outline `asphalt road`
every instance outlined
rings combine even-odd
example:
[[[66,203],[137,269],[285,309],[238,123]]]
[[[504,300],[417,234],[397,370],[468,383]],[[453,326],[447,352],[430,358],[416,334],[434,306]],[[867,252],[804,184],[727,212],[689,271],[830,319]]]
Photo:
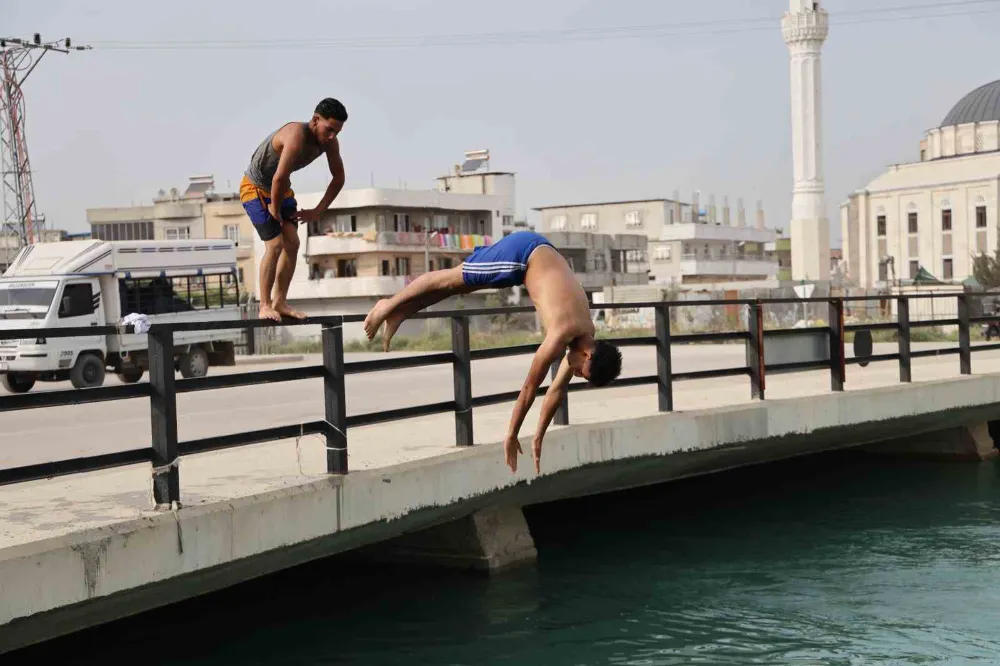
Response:
[[[139,399],[0,413],[0,468],[150,446],[149,400]],[[323,391],[321,379],[309,380],[189,393],[178,396],[178,438],[185,440],[323,419]],[[445,365],[347,376],[348,414],[358,414],[453,399],[451,365]],[[518,390],[532,358],[527,355],[473,362],[473,395],[481,395]],[[745,363],[743,345],[694,345],[674,348],[672,361],[674,373],[741,366]],[[653,348],[623,348],[623,377],[652,375],[657,370]],[[282,367],[277,365],[241,365],[232,368],[211,368],[210,374],[224,374]],[[68,382],[38,384],[33,391],[71,389]],[[347,361],[385,357],[380,354],[349,354]],[[914,345],[914,349],[954,346],[954,342]],[[875,354],[895,351],[895,344],[876,345]],[[321,362],[318,356],[308,356],[304,361],[285,365],[309,365]],[[115,376],[108,376],[107,386],[119,383]]]

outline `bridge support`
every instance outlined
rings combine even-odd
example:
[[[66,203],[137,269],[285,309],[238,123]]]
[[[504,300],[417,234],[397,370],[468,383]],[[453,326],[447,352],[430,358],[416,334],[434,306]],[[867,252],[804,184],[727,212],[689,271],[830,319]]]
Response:
[[[1000,455],[991,432],[996,432],[1000,422],[983,423],[948,429],[870,445],[864,448],[867,453],[919,458],[981,461],[993,458]]]
[[[520,508],[487,508],[464,518],[419,532],[403,536],[386,543],[375,546],[371,554],[374,559],[387,562],[408,563],[492,572],[518,565],[533,563],[537,558],[537,552],[526,521]]]

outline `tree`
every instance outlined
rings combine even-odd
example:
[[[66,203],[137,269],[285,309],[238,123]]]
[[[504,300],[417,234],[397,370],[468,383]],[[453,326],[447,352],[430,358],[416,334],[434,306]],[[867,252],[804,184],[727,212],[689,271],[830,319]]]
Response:
[[[972,257],[973,265],[972,274],[974,278],[984,289],[988,290],[1000,288],[1000,241],[992,256],[982,252]]]

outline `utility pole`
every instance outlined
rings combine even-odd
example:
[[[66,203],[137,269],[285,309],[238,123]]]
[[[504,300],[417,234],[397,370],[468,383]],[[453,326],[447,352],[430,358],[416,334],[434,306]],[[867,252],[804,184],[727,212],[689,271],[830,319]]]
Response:
[[[37,211],[26,139],[26,113],[23,92],[23,84],[47,52],[54,51],[67,54],[71,51],[89,50],[91,46],[74,46],[70,38],[45,43],[38,32],[30,40],[11,37],[0,38],[0,173],[2,181],[3,216],[0,228],[0,260],[5,269],[21,247],[35,242],[44,227],[44,219]]]

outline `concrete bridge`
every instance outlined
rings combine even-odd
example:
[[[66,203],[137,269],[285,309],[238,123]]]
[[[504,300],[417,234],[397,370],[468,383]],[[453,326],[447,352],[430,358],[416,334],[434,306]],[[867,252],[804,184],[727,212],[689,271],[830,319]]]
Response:
[[[85,422],[78,432],[60,430],[59,418],[71,422],[127,403],[49,407],[82,393],[69,391],[0,397],[5,424],[31,406],[46,416],[37,444],[60,443],[64,462],[50,466],[22,451],[3,461],[0,478],[0,653],[336,553],[355,549],[363,556],[493,570],[538,558],[521,506],[612,491],[831,449],[865,446],[874,453],[934,455],[976,460],[997,455],[988,425],[1000,415],[1000,345],[972,345],[968,331],[977,318],[959,316],[960,344],[909,345],[909,321],[892,324],[902,333],[899,343],[876,345],[871,357],[854,357],[841,320],[820,331],[829,343],[830,358],[772,364],[788,373],[771,375],[763,358],[764,341],[802,334],[759,329],[751,302],[748,332],[699,336],[670,336],[668,304],[653,304],[662,311],[655,336],[625,340],[625,373],[615,388],[570,393],[567,425],[553,425],[546,439],[539,476],[526,455],[513,475],[504,463],[500,444],[508,421],[510,394],[472,395],[472,361],[487,370],[483,383],[522,376],[532,349],[470,351],[462,319],[471,313],[455,313],[453,353],[373,359],[344,355],[335,323],[326,322],[324,358],[257,372],[178,381],[154,371],[148,384],[106,388],[91,397],[102,402],[118,396],[149,405],[153,424],[150,448],[105,450]],[[241,407],[260,413],[285,386],[312,401],[314,411],[292,415],[301,425],[291,427],[254,421],[252,433],[207,435],[188,426],[181,415],[210,403],[200,390],[228,386],[231,398],[197,421],[210,420],[229,434],[242,423],[226,423],[226,415]],[[345,380],[353,374],[389,369],[393,375],[365,375],[381,401],[392,384],[434,396],[444,382],[453,401],[352,414],[345,403],[366,390]],[[530,442],[539,400],[522,428],[522,442]],[[122,435],[104,418],[109,438]],[[281,420],[285,413],[277,409],[266,418]],[[178,441],[178,431],[198,438]]]

